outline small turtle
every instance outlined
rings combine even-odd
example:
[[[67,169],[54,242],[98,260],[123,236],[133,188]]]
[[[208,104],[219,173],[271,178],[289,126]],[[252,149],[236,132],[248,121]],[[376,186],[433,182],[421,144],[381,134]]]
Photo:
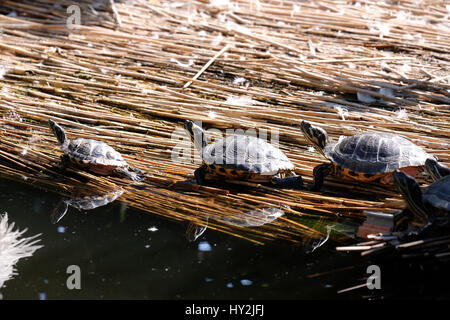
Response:
[[[442,224],[446,224],[448,221],[450,210],[450,174],[436,181],[423,190],[422,191],[417,181],[412,177],[399,170],[394,170],[393,177],[394,182],[407,204],[407,205],[413,216],[410,220],[411,224],[424,228],[433,223]]]
[[[144,179],[145,175],[140,169],[129,166],[120,153],[116,151],[108,145],[102,142],[96,140],[80,138],[73,140],[68,139],[63,128],[51,119],[49,119],[49,126],[56,137],[61,144],[61,148],[64,153],[61,157],[62,164],[64,168],[72,164],[77,167],[102,175],[107,175],[114,174],[123,175],[135,181],[140,181]]]
[[[235,180],[245,180],[258,183],[271,182],[280,186],[289,187],[303,188],[303,182],[301,177],[295,174],[293,164],[282,151],[263,140],[253,136],[243,135],[228,136],[209,145],[203,129],[190,120],[186,120],[184,126],[193,141],[196,148],[202,156],[203,162],[202,166],[196,170],[194,174],[198,184],[204,184],[205,180],[214,179],[223,179],[227,178]]]
[[[404,138],[395,134],[379,132],[367,132],[341,138],[338,142],[332,142],[324,129],[313,125],[303,120],[300,127],[307,141],[311,142],[319,153],[331,161],[331,163],[321,164],[315,167],[313,172],[314,178],[313,190],[319,190],[323,184],[324,177],[331,174],[348,179],[366,182],[379,182],[383,184],[393,184],[392,175],[395,169],[399,169],[415,177],[417,177],[424,172],[424,164],[427,159],[435,159],[435,157],[427,153],[423,149]]]

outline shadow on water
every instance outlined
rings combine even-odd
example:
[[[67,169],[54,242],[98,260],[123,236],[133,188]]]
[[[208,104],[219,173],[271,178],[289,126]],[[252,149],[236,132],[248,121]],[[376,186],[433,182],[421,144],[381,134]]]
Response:
[[[74,210],[69,207],[66,215],[55,224],[50,223],[52,214],[61,202],[60,196],[16,182],[0,180],[0,198],[1,210],[6,211],[19,229],[28,228],[30,234],[43,233],[40,237],[42,246],[33,256],[17,262],[18,275],[6,282],[0,291],[4,299],[235,299],[341,299],[411,295],[417,292],[430,291],[430,275],[425,276],[419,267],[398,269],[395,265],[386,267],[386,277],[391,273],[390,282],[383,283],[390,291],[363,288],[339,294],[340,290],[363,283],[368,276],[366,269],[371,263],[368,259],[335,251],[335,242],[320,238],[304,246],[295,246],[275,241],[260,245],[207,228],[207,223],[191,242],[186,239],[185,224],[168,220],[156,215],[149,215],[129,207],[123,202],[115,201],[88,211],[80,205]],[[258,212],[251,212],[242,220],[229,223],[250,226],[256,218],[260,224],[262,214],[269,220],[283,214],[279,211],[271,209]],[[81,289],[68,290],[66,283],[70,275],[66,269],[72,265],[79,266],[81,271]],[[405,290],[395,285],[394,279],[403,273],[402,279],[412,275],[416,274],[416,281],[403,283]],[[343,233],[348,231],[349,226],[339,227],[320,224],[325,231]],[[437,278],[439,273],[434,272],[432,277]]]

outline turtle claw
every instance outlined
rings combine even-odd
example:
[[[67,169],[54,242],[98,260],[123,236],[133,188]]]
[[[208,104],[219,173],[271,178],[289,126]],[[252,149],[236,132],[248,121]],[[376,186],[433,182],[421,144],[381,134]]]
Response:
[[[144,180],[145,178],[145,173],[140,169],[136,167],[130,167],[128,168],[116,168],[116,172],[134,181],[135,181],[139,182]]]
[[[68,155],[64,154],[62,156],[61,154],[60,160],[61,158],[61,162],[60,169],[64,171],[68,168],[70,163],[70,159],[69,159]]]
[[[132,180],[137,181],[141,181],[145,179],[146,175],[146,173],[140,169],[136,167],[129,167],[129,171],[130,170],[134,171],[132,173],[135,178]]]

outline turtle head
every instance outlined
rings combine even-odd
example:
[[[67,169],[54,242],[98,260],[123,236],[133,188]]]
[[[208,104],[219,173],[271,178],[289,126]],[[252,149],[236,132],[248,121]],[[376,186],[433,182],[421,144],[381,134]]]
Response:
[[[325,147],[329,142],[329,140],[327,132],[323,129],[317,126],[312,125],[312,124],[307,121],[302,121],[300,128],[304,135],[307,141],[308,141],[313,144],[316,149],[322,154],[323,154],[323,150]]]
[[[445,176],[450,175],[450,168],[444,165],[439,163],[436,159],[430,158],[428,158],[425,162],[425,166],[426,170],[431,176],[434,181],[436,181],[440,179]]]
[[[67,141],[67,139],[65,131],[62,127],[52,120],[50,119],[49,118],[48,122],[51,129],[53,133],[57,138],[60,143],[63,144]]]
[[[198,151],[200,151],[205,147],[206,147],[208,143],[205,134],[204,130],[198,125],[192,121],[190,120],[185,120],[184,125],[184,127]]]
[[[403,172],[399,170],[395,170],[393,173],[393,180],[398,190],[402,195],[408,206],[408,207],[414,216],[412,220],[422,225],[426,224],[428,220],[427,210],[425,209],[419,184],[414,178]]]

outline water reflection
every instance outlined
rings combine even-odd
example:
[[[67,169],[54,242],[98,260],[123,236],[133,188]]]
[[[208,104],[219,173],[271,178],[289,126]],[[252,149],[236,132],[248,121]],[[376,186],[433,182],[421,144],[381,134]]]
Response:
[[[29,237],[22,237],[27,230],[27,229],[21,230],[23,231],[14,230],[14,223],[8,223],[8,216],[6,212],[4,215],[0,215],[0,288],[2,288],[5,282],[11,279],[16,273],[15,265],[20,259],[32,256],[36,250],[42,247],[42,245],[36,245],[41,240],[37,238],[41,235],[39,234]]]
[[[434,269],[435,263],[424,272],[415,264],[379,264],[382,271],[382,289],[375,292],[365,287],[339,294],[337,291],[360,284],[370,275],[366,273],[367,266],[374,264],[369,258],[335,251],[336,240],[347,238],[356,232],[358,225],[340,221],[334,217],[320,218],[305,214],[300,215],[280,206],[275,206],[285,213],[270,223],[256,227],[238,227],[221,228],[215,214],[210,213],[208,218],[194,213],[192,219],[201,229],[208,228],[206,234],[199,230],[195,243],[188,243],[183,235],[184,229],[179,222],[130,207],[123,213],[122,202],[117,201],[95,210],[95,215],[67,214],[59,226],[64,234],[47,220],[59,199],[59,195],[14,182],[3,182],[0,178],[0,202],[4,210],[15,213],[14,221],[17,225],[29,227],[33,234],[42,233],[41,241],[45,246],[34,254],[32,259],[22,260],[17,265],[21,274],[7,282],[1,290],[4,299],[247,299],[294,299],[359,298],[376,293],[383,296],[412,297],[424,287],[426,297],[448,296],[448,264],[441,266],[441,273]],[[266,235],[275,229],[291,234],[299,232],[305,243],[290,243],[279,241],[267,241],[262,245],[246,240],[245,235],[250,232]],[[82,290],[69,290],[66,286],[68,265],[79,265],[82,271]],[[246,216],[247,210],[233,210],[231,216]],[[312,254],[304,249],[309,246],[313,248],[323,242]],[[237,229],[241,232],[235,237],[220,231],[233,232]],[[217,212],[222,217],[231,215],[229,211]],[[399,276],[406,280],[398,283]]]
[[[282,210],[274,207],[265,207],[267,208],[258,209],[249,211],[239,216],[234,215],[230,216],[222,217],[222,220],[226,223],[234,226],[243,227],[256,227],[271,223],[286,213]]]
[[[195,221],[189,221],[186,231],[186,238],[189,242],[193,242],[199,239],[205,232],[208,228],[208,224],[214,223],[214,226],[221,224],[240,228],[240,235],[244,236],[254,230],[264,226],[267,229],[259,229],[263,232],[270,232],[270,224],[275,222],[279,218],[284,216],[284,222],[289,221],[296,224],[294,225],[301,228],[296,229],[296,236],[301,238],[302,249],[307,253],[311,253],[323,246],[329,241],[341,242],[345,242],[358,237],[358,230],[361,226],[360,222],[342,219],[329,218],[330,217],[293,214],[287,213],[292,209],[285,204],[279,207],[266,207],[248,211],[243,213],[230,212],[214,215],[203,214],[197,217]],[[285,231],[290,233],[290,230]]]
[[[268,207],[264,208],[258,209],[239,214],[231,214],[224,216],[215,216],[214,220],[233,226],[242,227],[258,227],[272,222],[286,213],[282,210],[274,207]],[[189,223],[186,229],[186,237],[189,242],[194,242],[207,230],[210,216],[205,214],[203,222],[189,222]]]
[[[55,208],[50,218],[51,222],[54,224],[58,223],[65,215],[70,207],[72,207],[80,211],[86,211],[94,209],[99,207],[104,206],[114,201],[123,194],[123,189],[117,189],[110,192],[102,194],[88,195],[84,195],[80,194],[77,196],[70,199],[62,199]]]
[[[198,224],[193,222],[189,222],[185,233],[186,238],[189,242],[193,242],[197,240],[200,236],[204,234],[204,233],[207,229],[208,225],[208,217],[206,217],[204,223],[202,224]]]

